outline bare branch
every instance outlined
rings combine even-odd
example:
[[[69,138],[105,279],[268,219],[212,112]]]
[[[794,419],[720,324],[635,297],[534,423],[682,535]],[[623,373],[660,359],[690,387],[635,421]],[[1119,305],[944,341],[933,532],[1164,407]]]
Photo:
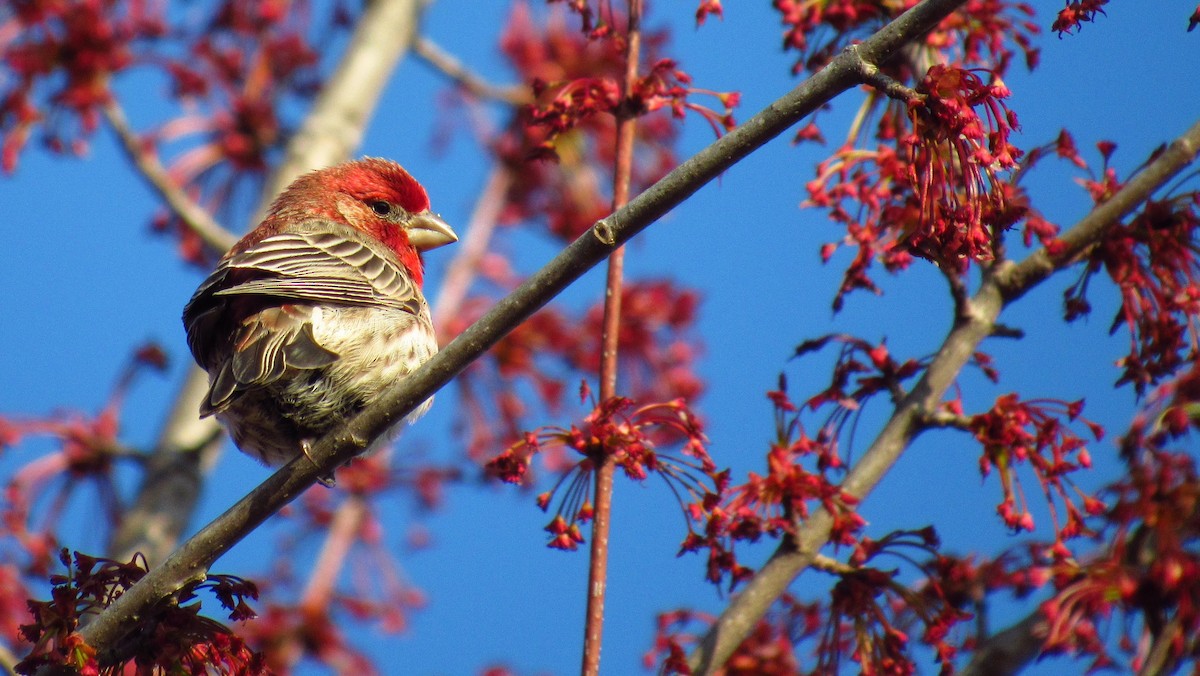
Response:
[[[115,100],[104,106],[104,113],[126,154],[142,176],[161,198],[172,212],[214,252],[223,253],[235,243],[237,238],[213,219],[209,212],[189,197],[170,175],[153,151],[146,146],[138,135],[131,127],[123,110]]]
[[[532,103],[532,96],[527,87],[518,85],[502,86],[493,85],[480,76],[467,69],[457,58],[445,51],[430,39],[424,36],[418,36],[413,45],[413,52],[431,66],[449,78],[469,93],[478,98],[500,101],[515,106]]]
[[[1036,610],[1016,624],[982,641],[968,665],[963,670],[959,676],[1009,676],[1020,671],[1040,654],[1045,636],[1045,621],[1040,612]]]
[[[922,94],[880,71],[877,65],[863,61],[861,68],[862,76],[865,83],[870,85],[888,97],[903,102],[908,102],[924,98]]]
[[[827,556],[820,554],[814,556],[810,565],[815,569],[829,574],[838,576],[851,574],[860,570],[860,569]]]

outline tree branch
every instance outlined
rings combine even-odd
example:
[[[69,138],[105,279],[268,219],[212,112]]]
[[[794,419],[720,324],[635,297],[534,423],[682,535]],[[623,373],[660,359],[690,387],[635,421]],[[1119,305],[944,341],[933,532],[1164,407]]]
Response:
[[[959,676],[1008,676],[1017,673],[1040,654],[1044,641],[1045,621],[1039,610],[1036,610],[1014,625],[983,640],[975,652],[969,664],[963,670]]]
[[[237,238],[213,219],[207,210],[191,199],[169,174],[154,152],[148,149],[136,132],[132,129],[122,108],[114,100],[104,106],[103,111],[127,156],[142,176],[175,215],[213,251],[224,252],[234,244]]]
[[[1084,250],[1101,240],[1109,228],[1147,199],[1155,191],[1193,162],[1200,150],[1200,120],[1175,140],[1156,158],[1108,200],[1097,206],[1085,217],[1060,237],[1064,249],[1053,257],[1043,247],[1016,265],[1010,265],[997,271],[997,283],[1001,286],[1007,303],[1014,301],[1054,272],[1075,263]]]
[[[457,59],[428,38],[423,36],[418,36],[413,45],[413,52],[431,66],[446,76],[476,98],[496,100],[516,106],[532,103],[532,95],[527,87],[518,85],[506,86],[493,85],[478,75],[469,70]]]

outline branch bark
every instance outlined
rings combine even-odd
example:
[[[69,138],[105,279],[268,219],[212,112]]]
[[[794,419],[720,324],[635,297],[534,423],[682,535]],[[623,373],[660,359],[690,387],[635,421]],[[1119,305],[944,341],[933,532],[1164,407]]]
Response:
[[[1010,676],[1020,671],[1040,654],[1044,638],[1045,627],[1044,619],[1037,609],[1014,625],[987,638],[976,650],[969,664],[965,667],[959,676]]]

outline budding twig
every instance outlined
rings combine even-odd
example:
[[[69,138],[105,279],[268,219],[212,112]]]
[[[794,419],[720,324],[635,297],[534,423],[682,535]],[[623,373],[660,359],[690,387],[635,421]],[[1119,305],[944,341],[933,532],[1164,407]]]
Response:
[[[587,590],[587,602],[582,673],[586,676],[596,676],[599,672],[607,581],[607,570],[612,504],[613,479],[615,467],[610,457],[597,458],[594,476],[594,507]],[[609,258],[605,290],[600,372],[600,401],[607,401],[617,396],[618,356],[625,248],[619,245]],[[633,160],[637,118],[631,111],[617,112],[617,127],[614,172],[613,212],[619,211],[628,202]],[[628,27],[625,37],[625,70],[622,87],[625,99],[630,100],[638,79],[641,43],[640,21],[642,10],[641,0],[628,0]],[[608,231],[598,223],[594,228],[597,233]]]

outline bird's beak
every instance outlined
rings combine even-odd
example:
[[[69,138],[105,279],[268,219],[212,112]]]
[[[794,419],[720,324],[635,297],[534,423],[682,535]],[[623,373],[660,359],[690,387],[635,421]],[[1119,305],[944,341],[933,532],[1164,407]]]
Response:
[[[407,224],[407,232],[410,243],[419,251],[426,251],[458,241],[458,237],[451,227],[438,216],[426,210],[414,216]]]

